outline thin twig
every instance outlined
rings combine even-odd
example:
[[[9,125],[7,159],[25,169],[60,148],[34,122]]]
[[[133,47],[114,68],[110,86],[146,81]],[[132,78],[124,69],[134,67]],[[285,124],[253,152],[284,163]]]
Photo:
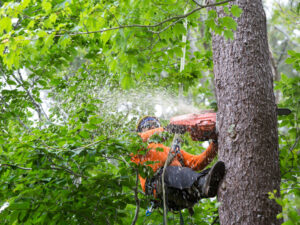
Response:
[[[290,152],[294,150],[300,138],[300,137],[299,135],[296,139],[294,144],[293,145],[289,150]]]
[[[118,25],[121,26],[121,25],[116,17],[109,9],[105,8],[115,19]]]
[[[214,225],[217,221],[219,217],[218,215],[214,220],[211,225]]]
[[[30,128],[21,120],[19,116],[16,116],[16,117],[19,122],[27,131],[32,132]]]
[[[170,24],[164,28],[156,32],[157,31],[150,31],[154,34],[159,34],[166,30],[170,27],[174,25],[183,19],[182,17],[181,19],[179,19]]]
[[[63,170],[69,173],[70,174],[75,175],[73,176],[79,177],[88,178],[88,177],[77,173],[70,169],[64,166],[61,166],[54,163],[51,158],[47,157],[49,162],[52,164],[51,167],[51,169],[59,170]]]
[[[0,167],[5,167],[3,166],[9,167],[16,168],[24,170],[32,170],[32,168],[28,168],[19,166],[12,164],[0,164]]]
[[[140,205],[140,201],[138,197],[138,182],[139,178],[138,174],[138,170],[136,168],[136,184],[134,190],[134,195],[136,203],[136,206],[135,215],[131,224],[131,225],[135,225],[138,218],[138,216]]]
[[[84,146],[73,149],[71,150],[73,151],[77,151],[82,150],[89,147],[99,143],[102,142],[103,142],[109,139],[110,138],[104,138],[106,139],[99,140],[92,143],[88,144]]]
[[[200,6],[202,5],[195,0],[192,0],[196,5]]]
[[[54,170],[62,170],[68,173],[78,177],[88,178],[88,177],[78,174],[73,171],[72,170],[62,166],[59,166],[55,164],[52,161],[52,164],[50,168]],[[15,168],[25,170],[32,170],[32,168],[17,166],[19,165],[10,164],[6,164],[7,163],[3,164],[0,164],[0,167],[5,167],[3,166],[8,167]],[[40,169],[44,169],[46,168],[42,168]]]
[[[280,27],[276,26],[274,26],[275,28],[276,29],[282,33],[282,34],[288,38],[289,42],[298,47],[299,47],[299,44],[291,40],[290,35],[282,29]]]

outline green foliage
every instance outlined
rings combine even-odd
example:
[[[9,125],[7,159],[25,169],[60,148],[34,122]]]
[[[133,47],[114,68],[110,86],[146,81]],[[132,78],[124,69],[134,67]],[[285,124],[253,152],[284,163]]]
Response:
[[[300,70],[300,53],[296,53],[295,51],[289,50],[288,53],[290,56],[291,57],[287,58],[285,62],[288,64],[292,64],[295,69],[299,72]]]
[[[285,219],[285,224],[299,224],[299,218],[298,211],[300,207],[299,201],[300,197],[299,184],[300,157],[299,159],[300,145],[299,139],[300,139],[299,123],[300,111],[300,92],[299,87],[300,81],[300,77],[292,77],[290,78],[283,74],[281,74],[281,80],[276,85],[276,89],[282,91],[282,99],[279,105],[281,107],[289,108],[292,112],[289,116],[279,116],[279,134],[280,162],[282,178],[281,191],[281,198],[276,198],[276,201],[283,207],[283,213],[278,216]],[[299,66],[300,54],[289,50],[290,57],[285,61],[292,64],[294,68],[299,72],[300,68]],[[271,197],[275,198],[273,194]]]

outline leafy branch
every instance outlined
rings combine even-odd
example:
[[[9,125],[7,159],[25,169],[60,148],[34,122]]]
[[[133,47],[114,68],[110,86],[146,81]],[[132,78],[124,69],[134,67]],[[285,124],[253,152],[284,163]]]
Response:
[[[49,119],[46,113],[42,107],[34,98],[31,92],[25,87],[23,78],[20,71],[19,70],[17,71],[19,78],[13,73],[12,72],[12,76],[18,84],[19,85],[23,88],[33,105],[35,109],[35,110],[38,114],[40,122],[42,120],[42,116],[44,116],[48,122],[49,120]],[[7,83],[7,79],[4,75],[4,77],[6,80]]]
[[[52,162],[52,159],[51,161],[52,165],[49,167],[53,170],[62,170],[68,173],[77,177],[89,178],[85,176],[83,175],[79,175],[81,174],[76,173],[70,169],[63,166],[60,166]],[[0,164],[0,167],[10,167],[13,169],[30,170],[34,170],[32,168],[28,167],[23,167],[18,165],[5,163],[4,164]],[[42,168],[40,169],[44,169],[46,168]]]
[[[109,31],[122,29],[129,28],[148,28],[148,32],[150,32],[154,34],[158,34],[164,31],[170,27],[174,25],[183,19],[189,16],[202,9],[221,5],[229,2],[236,1],[234,0],[225,0],[220,2],[203,5],[199,4],[194,1],[199,7],[196,8],[185,14],[171,17],[160,22],[155,24],[149,25],[136,24],[128,25],[121,25],[117,27],[106,28],[101,30],[94,31],[80,32],[70,33],[72,32],[60,33],[59,33],[54,36],[63,36],[67,34],[71,36],[86,34],[101,33]],[[149,29],[150,28],[155,28],[160,26],[166,23],[171,21],[175,21],[170,24],[162,29],[158,31],[154,31]]]

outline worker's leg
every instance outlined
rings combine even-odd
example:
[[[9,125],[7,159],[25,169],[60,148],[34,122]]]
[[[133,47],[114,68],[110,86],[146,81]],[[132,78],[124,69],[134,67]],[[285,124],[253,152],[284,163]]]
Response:
[[[220,181],[223,177],[225,173],[225,167],[223,162],[217,162],[213,167],[202,171],[203,172],[198,173],[194,171],[189,168],[185,167],[170,166],[166,168],[165,176],[164,178],[166,190],[166,199],[168,207],[173,210],[180,210],[184,208],[190,208],[202,198],[214,197],[217,193],[218,186]],[[146,185],[146,193],[152,195],[155,186],[156,196],[158,199],[162,199],[163,194],[162,189],[161,181],[162,169],[155,177],[147,181],[148,185]]]
[[[198,179],[198,187],[200,191],[202,196],[200,197],[206,198],[213,197],[217,195],[218,187],[220,182],[225,174],[225,166],[224,162],[220,161],[219,161],[211,167],[206,175],[202,176]]]

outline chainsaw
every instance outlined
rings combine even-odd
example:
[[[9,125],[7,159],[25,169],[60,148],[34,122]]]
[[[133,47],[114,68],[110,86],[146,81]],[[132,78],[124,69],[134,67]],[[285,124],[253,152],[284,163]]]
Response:
[[[217,138],[216,127],[216,113],[211,111],[210,112],[206,112],[195,114],[188,114],[172,117],[169,124],[165,129],[166,130],[171,133],[182,134],[189,132],[193,141],[205,141],[211,139],[215,140]],[[277,115],[289,115],[291,112],[291,110],[284,108],[277,108]]]
[[[216,113],[210,113],[188,114],[172,117],[169,124],[165,129],[170,133],[183,134],[187,132],[189,132],[193,141],[205,141],[211,139],[216,139],[217,135],[216,134]]]

